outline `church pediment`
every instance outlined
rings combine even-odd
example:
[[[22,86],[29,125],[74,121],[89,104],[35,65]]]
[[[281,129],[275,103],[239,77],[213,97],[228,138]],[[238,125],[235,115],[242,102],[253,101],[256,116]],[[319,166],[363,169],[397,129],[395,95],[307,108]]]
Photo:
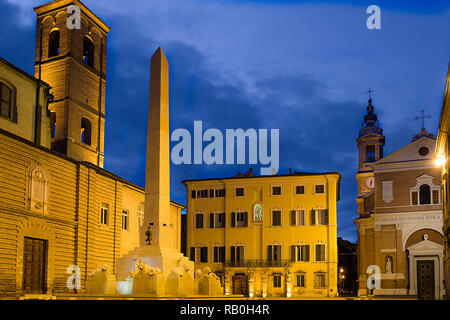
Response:
[[[424,240],[413,245],[407,248],[410,252],[427,252],[432,251],[443,250],[443,245],[441,245],[427,239]]]
[[[435,144],[435,140],[427,137],[422,137],[385,157],[375,162],[375,166],[378,166],[386,164],[395,163],[414,161],[415,162],[423,160],[428,161],[432,161],[434,152]]]

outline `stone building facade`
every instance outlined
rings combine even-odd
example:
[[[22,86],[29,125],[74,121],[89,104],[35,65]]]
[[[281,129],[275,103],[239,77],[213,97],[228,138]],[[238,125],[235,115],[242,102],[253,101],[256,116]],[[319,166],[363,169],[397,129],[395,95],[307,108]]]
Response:
[[[104,67],[106,59],[106,35],[109,30],[104,23],[79,1],[59,0],[36,8],[38,27],[36,69],[36,75],[47,82],[35,78],[4,60],[0,58],[0,82],[4,99],[0,99],[4,115],[0,119],[0,296],[43,295],[85,293],[87,274],[104,266],[114,274],[117,269],[117,260],[140,245],[146,230],[144,223],[144,189],[103,169],[104,108]],[[73,3],[81,8],[81,29],[71,31],[66,28],[66,8]],[[185,206],[170,201],[170,216],[178,217],[174,224],[173,242],[180,246],[180,215]],[[84,52],[83,44],[86,35],[94,44],[94,53]],[[68,285],[68,279],[76,269],[78,273],[80,287]],[[89,53],[94,56],[93,65],[84,56]],[[50,35],[59,29],[59,37]],[[48,44],[50,36],[54,44]],[[89,119],[90,125],[82,119]]]
[[[295,173],[287,175],[254,176],[251,169],[248,173],[229,178],[183,181],[187,191],[188,207],[186,220],[187,236],[186,250],[196,269],[207,267],[220,276],[226,294],[243,294],[249,296],[274,296],[333,297],[337,295],[337,202],[339,198],[340,173]]]
[[[441,178],[439,169],[434,164],[433,156],[435,144],[435,137],[423,128],[420,133],[414,136],[411,143],[384,158],[382,150],[385,139],[379,124],[370,99],[364,126],[361,130],[358,140],[360,154],[357,177],[358,185],[358,218],[354,220],[358,230],[359,295],[413,295],[423,299],[442,299],[444,295],[443,267]]]

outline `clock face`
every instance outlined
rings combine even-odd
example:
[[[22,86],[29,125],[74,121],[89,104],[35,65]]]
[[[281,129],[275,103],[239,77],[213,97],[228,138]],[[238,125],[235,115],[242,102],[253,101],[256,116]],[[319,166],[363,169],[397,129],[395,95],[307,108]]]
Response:
[[[374,177],[369,177],[365,179],[365,186],[370,189],[373,189],[375,186],[375,181]]]
[[[258,203],[254,205],[254,218],[253,216],[255,222],[261,222],[263,217],[263,214],[262,205]]]

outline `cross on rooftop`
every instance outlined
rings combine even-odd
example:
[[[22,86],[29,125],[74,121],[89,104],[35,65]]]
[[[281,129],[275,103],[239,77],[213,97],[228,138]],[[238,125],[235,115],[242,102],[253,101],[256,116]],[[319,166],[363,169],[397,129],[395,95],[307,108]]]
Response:
[[[425,119],[430,119],[431,117],[431,115],[425,115],[425,111],[423,110],[421,110],[421,114],[422,114],[421,116],[417,116],[416,115],[415,120],[420,120],[418,119],[422,120],[422,130],[426,130],[425,129],[424,123]]]

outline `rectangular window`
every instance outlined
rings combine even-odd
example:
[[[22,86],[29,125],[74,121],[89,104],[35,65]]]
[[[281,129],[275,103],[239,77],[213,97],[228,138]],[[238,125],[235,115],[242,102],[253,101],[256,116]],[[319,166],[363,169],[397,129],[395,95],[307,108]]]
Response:
[[[195,214],[195,227],[198,228],[203,228],[203,214]]]
[[[215,191],[215,195],[216,199],[218,197],[225,197],[225,189],[216,189]]]
[[[291,248],[291,257],[290,257],[292,262],[299,261],[305,261],[303,262],[309,261],[309,245],[292,245]]]
[[[413,191],[411,194],[411,199],[412,205],[418,205],[418,193],[417,191]]]
[[[281,274],[274,274],[273,277],[273,287],[276,288],[281,288],[281,276],[282,278]]]
[[[433,200],[433,204],[438,204],[439,202],[439,190],[433,190],[432,193]]]
[[[124,230],[128,230],[128,223],[129,219],[128,212],[127,210],[123,210],[122,213],[122,229]]]
[[[208,261],[208,247],[201,247],[200,250],[200,262],[203,263],[207,263]]]
[[[0,112],[1,116],[11,119],[12,119],[12,90],[7,86],[4,83],[0,82],[0,103],[1,107],[0,108]]]
[[[266,258],[270,261],[281,261],[281,245],[269,245],[268,248],[268,258]]]
[[[324,185],[316,185],[315,188],[315,194],[323,194],[324,192]]]
[[[305,225],[305,210],[298,210],[298,225]]]
[[[290,213],[290,225],[292,226],[296,226],[297,224],[297,212],[296,210],[292,210]]]
[[[221,262],[225,262],[225,247],[223,246],[218,246],[214,247],[214,262],[217,263]]]
[[[310,213],[310,225],[315,225],[316,223],[316,212],[315,210],[311,210]]]
[[[214,213],[212,213],[208,216],[210,216],[210,226],[208,227],[213,228],[214,228],[215,220]]]
[[[298,274],[296,277],[296,286],[299,287],[303,287],[301,288],[305,287],[305,275],[303,274]]]
[[[236,227],[247,227],[248,223],[248,213],[246,212],[239,212],[237,213],[236,214]]]
[[[215,196],[214,189],[210,189],[209,193],[209,197],[211,198],[215,198],[213,197]]]
[[[192,192],[191,196],[193,199],[196,198],[197,191],[196,190],[192,190]]]
[[[272,195],[280,195],[282,194],[282,190],[281,186],[275,186],[273,187],[272,188]]]
[[[314,287],[317,288],[325,288],[326,286],[326,274],[324,273],[316,273],[314,279]]]
[[[316,259],[315,261],[321,262],[325,261],[325,244],[316,244],[315,247],[315,255]]]
[[[296,186],[296,194],[305,194],[305,186]]]
[[[317,210],[318,214],[318,224],[321,225],[328,225],[328,210]]]
[[[292,210],[290,213],[290,222],[291,226],[301,225],[305,225],[305,211],[303,210]]]
[[[230,259],[232,263],[236,264],[242,261],[244,261],[244,246],[231,246],[230,249]]]
[[[196,253],[195,247],[191,247],[190,250],[190,261],[194,261],[195,263],[195,251]]]
[[[300,249],[299,254],[300,254],[299,261],[307,262],[310,261],[310,246],[308,245],[300,245]]]
[[[109,217],[108,218],[109,212],[109,204],[103,203],[102,202],[101,212],[101,216],[100,223],[107,226]]]
[[[215,216],[215,227],[218,228],[224,228],[225,226],[225,213],[216,213]]]
[[[235,196],[244,196],[244,188],[236,188],[235,191]]]
[[[277,210],[276,211],[272,211],[272,226],[281,226],[281,211]]]
[[[199,198],[208,198],[208,190],[206,189],[204,190],[196,190],[196,197]]]

